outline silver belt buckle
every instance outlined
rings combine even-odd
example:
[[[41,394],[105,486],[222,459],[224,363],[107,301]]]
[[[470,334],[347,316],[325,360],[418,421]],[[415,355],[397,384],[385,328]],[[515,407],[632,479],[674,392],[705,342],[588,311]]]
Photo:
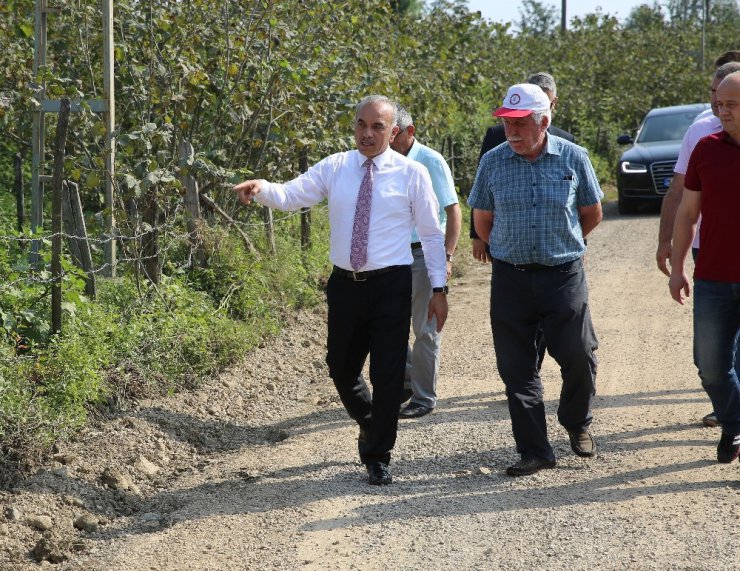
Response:
[[[362,279],[358,277],[358,273],[359,274],[363,273],[361,272],[352,271],[352,277],[353,281],[358,282],[364,282],[368,280],[366,278]]]

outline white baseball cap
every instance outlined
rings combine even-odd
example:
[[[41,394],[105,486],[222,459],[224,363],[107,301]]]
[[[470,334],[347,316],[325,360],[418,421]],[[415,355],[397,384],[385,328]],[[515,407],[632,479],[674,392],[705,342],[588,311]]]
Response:
[[[550,108],[551,103],[547,95],[539,86],[533,84],[525,83],[523,84],[517,84],[510,87],[504,100],[502,106],[497,109],[493,112],[493,116],[500,117],[507,117],[516,118],[525,117],[535,112],[545,111]]]

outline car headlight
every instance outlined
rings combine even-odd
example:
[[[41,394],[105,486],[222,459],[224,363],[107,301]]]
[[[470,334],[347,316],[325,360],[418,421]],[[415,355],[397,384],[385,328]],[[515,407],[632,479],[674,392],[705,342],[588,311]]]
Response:
[[[647,165],[639,163],[625,161],[621,163],[621,169],[623,173],[628,174],[639,174],[647,172]]]

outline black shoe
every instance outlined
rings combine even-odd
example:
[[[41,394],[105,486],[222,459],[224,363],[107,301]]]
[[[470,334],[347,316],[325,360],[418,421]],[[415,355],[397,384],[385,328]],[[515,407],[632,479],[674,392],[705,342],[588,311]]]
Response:
[[[720,441],[717,447],[717,461],[720,463],[730,463],[740,456],[740,434],[736,435],[733,435],[722,433]]]
[[[711,412],[702,418],[702,424],[707,427],[716,427],[721,426],[716,416],[715,412]]]
[[[595,454],[596,446],[592,435],[587,430],[582,432],[569,432],[569,437],[571,448],[576,455],[583,457],[593,457]]]
[[[371,485],[387,485],[392,483],[392,478],[387,465],[380,462],[366,464],[366,468],[368,473],[368,483]]]
[[[405,403],[410,400],[413,396],[413,392],[412,389],[408,388],[404,388],[401,397],[401,401],[400,399],[401,404]]]
[[[426,415],[432,412],[432,408],[416,403],[412,402],[405,406],[399,413],[399,417],[407,419],[414,418],[418,418]]]
[[[535,457],[531,458],[523,459],[506,469],[506,474],[512,476],[522,476],[534,474],[540,470],[553,468],[557,465],[555,460],[547,460]]]

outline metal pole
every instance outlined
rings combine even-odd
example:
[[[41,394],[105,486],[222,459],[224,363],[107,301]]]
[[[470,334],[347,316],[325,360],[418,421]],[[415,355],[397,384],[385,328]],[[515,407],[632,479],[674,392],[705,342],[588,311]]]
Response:
[[[567,0],[562,0],[561,5],[561,33],[565,33],[567,25],[566,10],[567,6]]]
[[[706,27],[707,15],[709,0],[703,0],[702,28],[701,43],[701,70],[703,71],[705,68],[705,47]]]
[[[32,138],[31,204],[31,231],[35,233],[43,228],[43,206],[44,194],[43,185],[40,179],[43,170],[45,139],[44,127],[45,115],[39,106],[33,113]],[[46,64],[47,42],[47,0],[35,0],[34,59],[33,71],[35,77]],[[33,240],[30,258],[32,264],[38,263],[41,244],[40,240]],[[40,100],[45,98],[45,83],[40,86],[37,96]]]
[[[105,184],[106,228],[108,235],[108,240],[105,245],[105,259],[107,266],[106,275],[114,276],[116,263],[115,219],[114,210],[115,152],[116,148],[115,129],[115,110],[113,26],[113,0],[102,0],[103,28],[104,97],[107,102],[107,107],[104,117],[106,127],[107,141],[105,152],[105,167],[106,171]]]

